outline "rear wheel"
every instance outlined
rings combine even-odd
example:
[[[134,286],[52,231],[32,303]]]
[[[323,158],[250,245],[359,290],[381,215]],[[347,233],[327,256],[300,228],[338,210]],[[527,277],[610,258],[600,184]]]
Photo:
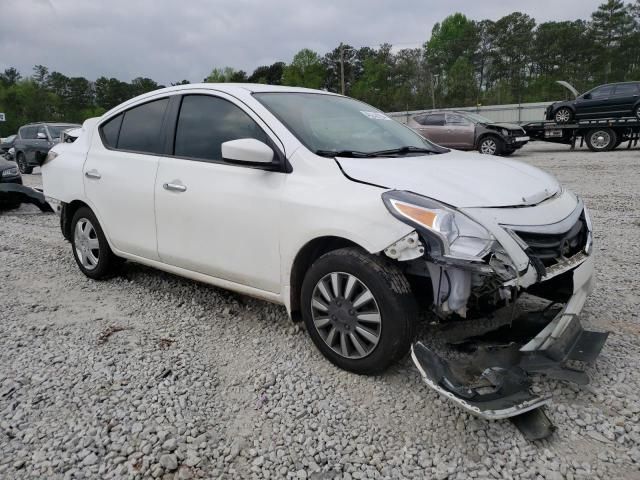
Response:
[[[87,277],[94,279],[102,279],[111,276],[122,262],[120,258],[116,257],[111,250],[105,236],[99,223],[93,212],[87,207],[82,207],[76,211],[72,220],[71,241],[73,254],[78,266]]]
[[[560,124],[569,123],[573,118],[573,114],[572,110],[566,107],[561,107],[563,108],[558,109],[555,114],[554,117],[555,121]]]
[[[588,148],[592,151],[597,152],[610,151],[617,146],[618,137],[615,131],[609,128],[600,128],[594,129],[588,131],[585,138]]]
[[[31,174],[33,170],[33,167],[29,166],[28,167],[27,161],[25,156],[21,151],[19,154],[18,152],[16,159],[18,166],[19,169],[22,174]]]
[[[504,142],[499,138],[495,136],[491,135],[485,137],[480,140],[478,147],[478,151],[483,154],[492,155],[501,155],[505,152]]]
[[[415,333],[417,309],[409,282],[397,266],[383,258],[367,254],[355,248],[346,248],[327,253],[314,262],[304,278],[301,295],[304,322],[313,342],[326,358],[340,368],[360,374],[372,374],[379,373],[407,353]]]

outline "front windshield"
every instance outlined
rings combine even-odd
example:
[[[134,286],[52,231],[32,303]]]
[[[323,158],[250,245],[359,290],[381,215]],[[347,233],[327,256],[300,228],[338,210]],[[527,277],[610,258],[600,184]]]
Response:
[[[403,149],[408,153],[412,150],[426,150],[430,152],[440,152],[438,148],[413,131],[388,117],[382,112],[364,103],[349,98],[332,95],[311,93],[283,92],[274,93],[255,93],[254,96],[272,113],[311,151],[322,155],[352,152],[363,154]]]
[[[475,123],[484,123],[489,124],[494,122],[492,120],[485,117],[476,113],[470,112],[465,112],[464,116],[466,116]]]
[[[68,125],[49,125],[48,128],[49,133],[52,139],[56,139],[59,138],[62,131],[72,128],[76,128],[80,126],[75,124],[70,124]]]

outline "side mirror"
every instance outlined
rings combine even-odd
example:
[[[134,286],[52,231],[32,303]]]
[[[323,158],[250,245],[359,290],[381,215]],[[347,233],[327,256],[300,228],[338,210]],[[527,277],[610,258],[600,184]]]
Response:
[[[37,139],[42,139],[46,140],[47,138],[46,134],[42,132],[38,132],[36,136]]]
[[[581,97],[586,100],[591,99],[591,95],[590,93],[586,93]]]
[[[273,162],[274,152],[268,145],[255,139],[249,138],[244,138],[225,142],[221,144],[221,152],[224,160],[247,163],[258,164],[269,164]]]

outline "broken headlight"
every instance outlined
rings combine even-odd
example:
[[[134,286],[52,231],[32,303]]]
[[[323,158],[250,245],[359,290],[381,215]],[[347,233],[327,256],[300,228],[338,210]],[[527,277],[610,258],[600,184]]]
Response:
[[[496,241],[492,234],[480,224],[453,208],[429,198],[405,191],[387,191],[382,194],[382,199],[390,213],[400,220],[416,228],[429,243],[433,254],[463,260],[478,261],[487,255],[492,249]]]

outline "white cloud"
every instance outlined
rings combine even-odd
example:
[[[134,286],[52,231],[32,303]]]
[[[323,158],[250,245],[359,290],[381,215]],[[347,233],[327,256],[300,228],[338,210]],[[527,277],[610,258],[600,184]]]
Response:
[[[93,0],[0,0],[0,14],[3,20],[0,30],[0,70],[13,65],[27,76],[35,64],[42,64],[70,76],[83,76],[93,79],[101,75],[127,80],[142,75],[166,84],[185,78],[194,81],[201,81],[213,67],[231,66],[251,72],[257,66],[280,60],[288,62],[299,49],[309,47],[323,54],[343,42],[358,46],[387,42],[405,47],[417,46],[427,40],[434,24],[457,10],[474,19],[497,19],[517,9],[541,21],[588,18],[602,0],[538,0],[525,4],[511,3],[508,8],[502,0],[471,2],[467,0],[354,0],[350,1],[324,0],[313,2],[297,0],[110,0],[105,2]]]

